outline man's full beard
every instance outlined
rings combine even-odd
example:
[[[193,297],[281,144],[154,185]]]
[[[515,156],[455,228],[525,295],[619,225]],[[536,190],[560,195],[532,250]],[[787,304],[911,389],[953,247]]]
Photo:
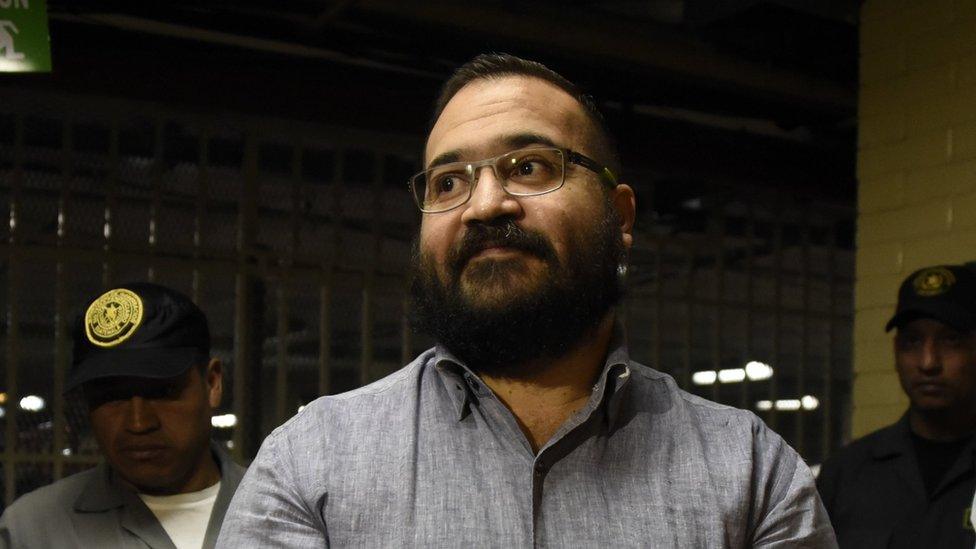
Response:
[[[448,256],[445,268],[448,281],[442,285],[431,258],[419,252],[419,243],[414,243],[411,289],[415,328],[432,336],[474,371],[499,377],[522,378],[534,374],[523,369],[528,361],[560,358],[590,337],[611,308],[622,298],[623,290],[618,270],[627,257],[620,232],[620,218],[608,200],[602,222],[576,240],[563,265],[546,237],[539,233],[522,229],[510,218],[469,226],[464,237]],[[520,287],[525,283],[525,258],[482,260],[468,266],[468,260],[489,244],[515,248],[544,262],[544,271],[535,291],[522,291]],[[483,286],[482,304],[475,303],[461,289],[462,274],[466,275],[468,287]],[[482,288],[472,288],[476,294]]]

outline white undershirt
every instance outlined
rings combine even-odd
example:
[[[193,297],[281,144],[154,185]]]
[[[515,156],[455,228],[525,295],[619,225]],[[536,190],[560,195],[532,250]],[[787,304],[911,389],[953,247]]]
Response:
[[[221,483],[219,481],[212,486],[200,491],[166,496],[155,496],[143,494],[138,495],[156,517],[174,544],[179,549],[201,549],[209,521]]]

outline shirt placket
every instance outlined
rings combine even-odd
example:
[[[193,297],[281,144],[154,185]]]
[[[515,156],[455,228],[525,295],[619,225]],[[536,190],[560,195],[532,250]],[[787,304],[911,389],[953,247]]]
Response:
[[[543,504],[545,480],[558,458],[556,454],[567,455],[573,450],[566,447],[579,443],[573,441],[573,433],[585,423],[600,420],[598,412],[606,396],[607,391],[616,391],[611,387],[624,383],[630,374],[626,365],[622,365],[622,372],[617,372],[612,367],[601,377],[593,388],[593,395],[584,408],[562,428],[555,435],[537,454],[533,453],[531,445],[510,410],[495,397],[494,393],[470,372],[464,372],[462,377],[471,392],[477,399],[477,404],[483,414],[497,426],[504,428],[509,442],[518,441],[509,447],[521,454],[531,466],[532,498],[532,518],[531,527],[532,545],[536,547],[545,545],[546,540],[541,537],[540,519]],[[614,408],[614,401],[619,399],[611,398],[610,407]],[[609,377],[618,375],[620,377],[611,382]]]

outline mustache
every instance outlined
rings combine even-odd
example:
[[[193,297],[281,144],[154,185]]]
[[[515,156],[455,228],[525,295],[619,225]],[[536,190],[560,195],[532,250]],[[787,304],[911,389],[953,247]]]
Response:
[[[458,273],[472,257],[484,249],[491,247],[502,246],[520,250],[536,256],[548,262],[557,261],[557,257],[554,249],[546,237],[540,233],[522,228],[512,218],[484,223],[479,223],[470,225],[462,238],[451,251],[448,258],[448,264],[453,272]]]

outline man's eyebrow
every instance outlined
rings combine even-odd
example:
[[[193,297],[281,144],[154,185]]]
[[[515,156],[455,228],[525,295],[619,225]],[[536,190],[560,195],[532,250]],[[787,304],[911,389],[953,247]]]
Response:
[[[559,146],[552,139],[540,134],[528,132],[522,132],[504,136],[498,141],[513,150],[533,145],[538,145],[555,147]],[[460,161],[462,152],[461,150],[453,150],[442,153],[431,160],[427,167],[429,169],[437,166]]]
[[[541,134],[527,132],[523,132],[510,135],[503,137],[501,141],[506,145],[513,148],[520,148],[532,145],[539,145],[555,147],[559,146],[551,139]]]
[[[462,153],[458,150],[453,150],[441,154],[432,159],[427,168],[432,168],[438,166],[459,161]]]

